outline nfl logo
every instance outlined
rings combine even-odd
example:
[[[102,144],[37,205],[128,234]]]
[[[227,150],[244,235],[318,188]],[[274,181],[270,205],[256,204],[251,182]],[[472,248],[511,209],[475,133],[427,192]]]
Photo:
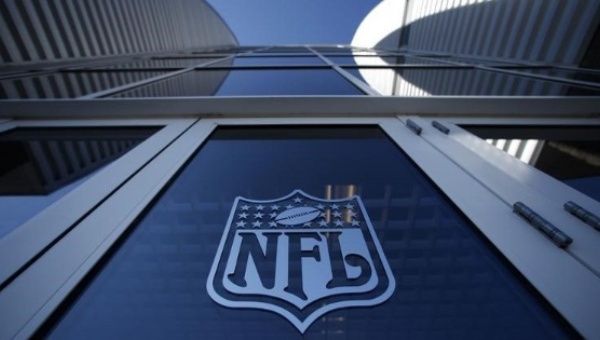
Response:
[[[328,312],[341,308],[374,306],[388,300],[395,288],[395,281],[362,202],[358,196],[340,200],[324,200],[309,196],[298,189],[287,196],[276,200],[260,201],[236,197],[207,281],[207,290],[213,300],[225,307],[263,309],[279,314],[288,320],[302,333],[318,318]]]

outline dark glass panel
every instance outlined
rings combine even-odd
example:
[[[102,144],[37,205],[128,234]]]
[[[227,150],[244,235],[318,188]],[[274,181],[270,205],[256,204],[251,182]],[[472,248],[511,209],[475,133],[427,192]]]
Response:
[[[384,95],[409,96],[433,96],[437,95],[458,96],[599,96],[600,91],[590,88],[508,74],[469,68],[376,68],[345,68],[350,72],[365,80]]]
[[[513,156],[582,192],[600,202],[600,127],[595,126],[577,127],[559,126],[555,127],[549,126],[467,126],[466,129]]]
[[[600,72],[592,73],[594,72],[583,72],[571,70],[552,68],[519,68],[511,70],[536,74],[548,76],[564,78],[570,80],[576,80],[580,81],[600,83]]]
[[[579,67],[600,70],[600,25],[596,25],[594,34],[585,51],[580,59]]]
[[[324,199],[346,198],[356,194],[361,197],[396,281],[395,293],[386,302],[372,307],[338,309],[316,319],[303,335],[308,339],[353,338],[388,339],[401,338],[422,339],[513,338],[526,339],[565,338],[575,335],[483,237],[477,230],[423,174],[402,151],[376,127],[278,127],[252,128],[219,128],[111,252],[42,329],[41,335],[59,339],[100,338],[158,338],[299,339],[303,337],[285,318],[268,310],[226,308],[212,301],[206,290],[207,278],[236,195],[261,200],[283,197],[297,188]],[[264,207],[265,216],[278,208]]]
[[[233,62],[233,66],[274,66],[297,65],[326,65],[321,59],[315,56],[283,56],[279,57],[239,57],[235,58]],[[225,67],[229,66],[222,63],[218,63],[216,64],[210,66],[212,67]]]
[[[310,52],[307,48],[303,47],[286,47],[280,46],[282,47],[272,47],[262,51],[261,51],[257,53],[306,53]]]
[[[235,47],[231,46],[233,47],[224,47],[206,48],[195,50],[191,53],[218,53],[223,54],[246,53],[263,47],[247,46],[239,46]]]
[[[509,61],[490,60],[474,58],[465,57],[457,56],[427,56],[428,58],[441,60],[444,61],[449,61],[468,64],[479,65],[486,65],[507,66],[516,65],[519,63],[507,62]]]
[[[104,128],[19,128],[0,134],[0,154],[4,158],[0,164],[0,233],[1,237],[81,184],[87,176],[119,157],[151,135],[157,129],[149,128],[102,127]]]
[[[344,70],[347,71],[359,79],[367,83],[368,83],[361,73],[360,70],[362,69],[358,68],[345,67]],[[365,70],[364,68],[363,70]]]
[[[136,68],[185,68],[195,66],[213,61],[219,58],[157,58],[155,59],[151,59],[141,60],[125,63],[106,66],[108,68],[117,68],[121,69]]]
[[[145,97],[168,96],[240,96],[263,95],[358,95],[363,94],[332,69],[294,69],[272,70],[262,69],[260,70],[205,70],[185,73],[181,75],[115,95],[117,97]]]
[[[159,71],[101,71],[79,71],[77,72],[62,72],[51,74],[21,78],[2,80],[0,82],[0,98],[5,99],[53,98],[73,98],[127,84],[139,81],[166,73]]]

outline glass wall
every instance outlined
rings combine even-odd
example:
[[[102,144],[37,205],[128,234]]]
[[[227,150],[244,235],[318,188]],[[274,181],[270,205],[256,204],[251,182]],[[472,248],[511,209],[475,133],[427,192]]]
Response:
[[[140,143],[157,130],[155,128],[137,127],[105,127],[79,128],[17,128],[0,134],[0,153],[3,159],[0,163],[0,231],[0,237],[5,235],[80,185],[95,172],[116,159]]]
[[[0,99],[107,97],[117,98],[134,97],[254,96],[259,95],[365,95],[360,89],[372,88],[370,92],[390,96],[598,96],[600,87],[600,71],[575,67],[522,62],[518,63],[453,55],[434,55],[408,51],[398,51],[341,47],[255,47],[208,50],[194,50],[92,61],[78,61],[65,66],[46,67],[42,70],[30,67],[0,69]],[[339,66],[345,68],[350,74],[341,72]]]
[[[304,334],[308,338],[452,338],[456,339],[500,337],[531,338],[561,338],[574,336],[557,315],[480,233],[387,136],[376,127],[356,126],[352,127],[221,127],[215,132],[127,234],[59,310],[38,335],[64,339],[94,336],[102,338],[137,337],[152,338],[177,337],[290,339],[303,337],[286,318],[273,312],[252,308],[226,308],[214,302],[207,291],[209,284],[221,297],[235,301],[246,299],[262,301],[287,310],[301,320],[326,304],[355,299],[357,294],[339,294],[296,306],[283,304],[285,300],[295,301],[282,289],[277,300],[267,296],[245,295],[217,286],[226,279],[245,287],[244,278],[232,281],[232,274],[208,278],[213,262],[231,263],[231,258],[219,252],[219,244],[226,230],[238,228],[245,233],[315,233],[320,240],[313,248],[299,244],[299,249],[307,258],[299,266],[306,271],[324,261],[326,242],[319,235],[331,240],[336,231],[370,223],[396,283],[389,300],[375,306],[334,310],[316,319]],[[293,282],[304,288],[309,298],[315,290],[317,273],[311,274],[311,279],[302,280],[302,271],[288,277],[276,274],[294,265],[290,256],[278,254],[275,260],[252,255],[254,266],[267,266],[266,270],[248,269],[246,276],[260,283],[275,271],[275,290]],[[318,217],[306,219],[299,225],[279,219],[283,211],[319,211]],[[385,278],[372,258],[373,280],[381,283]],[[362,213],[355,203],[338,204],[336,200],[361,200],[365,209]],[[378,284],[360,293],[367,296],[378,296]],[[283,259],[290,261],[289,267],[273,267]],[[365,282],[345,282],[359,287],[366,286]],[[315,198],[298,194],[298,188]],[[357,237],[351,244],[363,242]]]

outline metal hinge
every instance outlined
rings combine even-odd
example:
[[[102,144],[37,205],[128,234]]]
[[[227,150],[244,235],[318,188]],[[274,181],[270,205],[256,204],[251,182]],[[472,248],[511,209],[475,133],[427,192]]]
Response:
[[[422,131],[422,128],[416,123],[410,119],[407,119],[406,122],[406,126],[413,132],[418,135],[420,135]]]
[[[433,127],[440,131],[441,132],[445,134],[449,134],[450,130],[450,129],[445,126],[437,121],[432,121],[431,123]]]
[[[585,223],[591,226],[596,230],[600,231],[600,217],[594,214],[582,207],[571,201],[568,201],[563,205],[565,210],[566,210],[571,214],[583,221]]]
[[[513,212],[514,212],[523,218],[531,225],[543,233],[551,239],[555,244],[561,248],[565,248],[573,242],[572,238],[567,235],[558,228],[553,225],[523,203],[521,202],[517,202],[513,204]]]

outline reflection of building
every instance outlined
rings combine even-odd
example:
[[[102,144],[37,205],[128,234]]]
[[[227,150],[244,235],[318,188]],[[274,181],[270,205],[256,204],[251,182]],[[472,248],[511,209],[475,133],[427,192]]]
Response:
[[[37,194],[47,195],[55,190],[96,170],[127,152],[153,133],[152,129],[121,129],[44,129],[25,129],[13,131],[0,136],[0,149],[4,157],[3,164],[6,168],[2,169],[0,176],[0,195]]]
[[[305,334],[310,337],[414,337],[445,338],[524,337],[599,336],[600,264],[600,234],[594,221],[600,215],[598,146],[600,72],[592,56],[597,55],[598,3],[591,1],[383,1],[360,25],[353,43],[359,46],[239,46],[229,29],[203,0],[7,2],[0,9],[0,53],[5,62],[0,68],[0,148],[11,135],[38,131],[27,143],[47,145],[49,151],[34,160],[49,163],[51,187],[20,186],[0,170],[0,184],[14,185],[21,196],[0,195],[3,223],[0,232],[0,338],[39,336],[156,337],[295,337],[300,333],[274,313],[222,308],[208,298],[206,280],[235,196],[269,200],[299,189],[328,200],[360,195],[396,281],[396,291],[375,307],[334,310],[315,321]],[[111,150],[100,167],[92,166],[63,174],[61,170],[80,166],[82,157],[69,151],[81,147]],[[352,223],[352,216],[331,206],[322,209],[322,223]],[[251,221],[260,225],[265,217],[255,206]],[[4,156],[1,170],[20,162]],[[565,211],[567,200],[583,209]],[[277,215],[280,208],[268,206],[264,212]],[[342,268],[356,275],[357,265]],[[536,214],[519,208],[520,201]],[[297,271],[290,278],[303,278]]]

